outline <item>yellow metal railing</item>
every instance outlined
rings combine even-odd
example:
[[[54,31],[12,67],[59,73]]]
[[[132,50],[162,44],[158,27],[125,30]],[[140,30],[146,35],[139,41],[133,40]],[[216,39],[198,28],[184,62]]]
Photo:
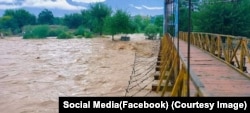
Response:
[[[170,95],[167,95],[168,96],[179,96],[184,97],[188,96],[188,84],[187,69],[187,65],[185,61],[183,59],[182,55],[178,53],[176,47],[171,39],[172,39],[171,35],[170,34],[166,34],[161,40],[161,42],[159,56],[158,60],[159,64],[159,80],[156,91],[157,93],[161,92],[161,96],[165,96],[167,91],[170,91]],[[209,96],[203,84],[199,79],[195,73],[190,68],[190,78],[196,90],[195,91],[196,96]]]
[[[190,36],[190,40],[191,44],[196,46],[208,52],[224,61],[228,64],[232,66],[236,67],[236,69],[242,73],[245,72],[247,72],[246,63],[246,59],[247,57],[249,62],[250,60],[250,56],[249,51],[247,45],[248,41],[247,38],[243,37],[234,36],[230,35],[224,35],[218,34],[206,33],[192,32]],[[179,32],[180,39],[181,39],[187,42],[188,34],[187,32]]]

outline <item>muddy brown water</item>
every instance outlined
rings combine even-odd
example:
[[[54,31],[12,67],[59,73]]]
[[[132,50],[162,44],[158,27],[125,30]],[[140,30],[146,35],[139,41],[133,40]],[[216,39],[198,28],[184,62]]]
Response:
[[[10,38],[0,39],[0,109],[1,113],[58,113],[58,96],[124,96],[125,92],[132,69],[135,51],[139,49],[136,45],[143,47],[144,43],[122,42],[113,42],[107,38],[81,39],[60,40],[56,39],[28,40],[24,40],[20,37],[14,37]],[[150,49],[143,51],[147,54],[150,54]],[[148,41],[144,41],[147,45]]]

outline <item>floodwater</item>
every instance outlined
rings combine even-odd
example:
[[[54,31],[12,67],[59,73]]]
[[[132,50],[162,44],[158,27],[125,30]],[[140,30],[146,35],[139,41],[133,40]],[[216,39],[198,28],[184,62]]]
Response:
[[[68,40],[52,39],[24,40],[19,37],[14,37],[10,38],[0,39],[0,109],[1,113],[58,113],[58,96],[124,96],[131,72],[134,59],[135,50],[139,49],[136,45],[141,45],[141,48],[148,49],[144,46],[149,42],[142,43],[136,42],[113,42],[108,38],[80,39],[70,39]],[[145,55],[150,55],[150,49],[144,51]]]

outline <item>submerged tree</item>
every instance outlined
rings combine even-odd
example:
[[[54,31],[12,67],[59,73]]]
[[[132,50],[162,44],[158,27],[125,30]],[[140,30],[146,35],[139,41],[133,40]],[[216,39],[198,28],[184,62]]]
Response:
[[[92,26],[95,26],[92,28],[94,32],[99,33],[99,35],[102,35],[103,33],[103,29],[105,18],[111,15],[112,11],[112,9],[103,3],[94,3],[96,4],[91,4],[90,7],[89,12],[90,16],[90,20],[89,20]]]
[[[130,15],[128,13],[121,10],[117,10],[113,16],[111,17],[107,17],[105,21],[105,31],[110,34],[112,35],[112,40],[114,40],[114,35],[120,33],[124,33],[126,34],[134,31],[133,26],[130,19]]]

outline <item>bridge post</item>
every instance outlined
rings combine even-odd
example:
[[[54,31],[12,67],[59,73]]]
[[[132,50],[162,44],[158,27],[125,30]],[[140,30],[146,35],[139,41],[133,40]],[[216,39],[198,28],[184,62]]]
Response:
[[[167,8],[168,0],[164,0],[164,21],[163,25],[164,23],[163,32],[164,36],[167,32],[167,28],[168,22],[167,17],[168,13],[167,15],[168,6]]]
[[[177,39],[178,35],[178,30],[179,32],[178,27],[179,21],[178,23],[179,18],[178,20],[179,16],[179,5],[178,7],[179,0],[176,0],[174,1],[175,3],[174,7],[175,5],[175,36]]]

